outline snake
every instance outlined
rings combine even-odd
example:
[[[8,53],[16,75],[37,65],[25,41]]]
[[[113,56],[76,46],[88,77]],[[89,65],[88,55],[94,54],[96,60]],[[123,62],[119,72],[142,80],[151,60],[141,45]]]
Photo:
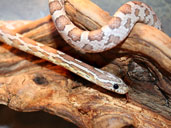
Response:
[[[115,13],[111,19],[108,24],[105,25],[98,29],[90,31],[84,30],[81,29],[74,25],[68,17],[66,13],[65,7],[64,7],[66,0],[49,0],[49,9],[54,23],[59,33],[67,43],[73,47],[77,50],[81,51],[84,53],[96,53],[105,51],[111,49],[115,47],[119,44],[127,37],[134,26],[137,22],[140,22],[154,27],[160,30],[161,30],[161,23],[159,19],[156,14],[150,6],[142,2],[136,1],[130,1],[121,6]]]
[[[161,23],[152,8],[144,3],[135,1],[131,1],[127,3],[120,7],[108,24],[104,26],[99,29],[91,31],[87,31],[82,30],[74,25],[67,16],[64,5],[67,0],[49,0],[49,9],[54,23],[59,33],[67,43],[73,47],[77,50],[84,52],[94,53],[98,52],[102,52],[110,49],[116,46],[122,42],[128,35],[132,29],[136,22],[141,22],[153,26],[158,29],[161,29]],[[0,41],[5,43],[11,46],[41,58],[49,61],[57,65],[61,66],[78,75],[91,82],[96,84],[105,89],[115,92],[119,94],[124,94],[128,93],[129,88],[122,79],[115,75],[97,68],[89,65],[64,53],[61,51],[54,49],[36,41],[30,39],[1,26],[0,29]]]
[[[97,68],[89,65],[83,62],[68,55],[63,52],[50,47],[43,44],[35,41],[23,36],[18,33],[16,33],[13,31],[3,27],[0,27],[0,41],[5,43],[6,44],[16,48],[22,51],[29,53],[38,57],[44,59],[53,63],[57,65],[61,66],[78,75],[91,82],[96,84],[105,89],[115,92],[119,94],[125,94],[127,93],[129,88],[128,87],[121,78],[120,78],[115,75]]]

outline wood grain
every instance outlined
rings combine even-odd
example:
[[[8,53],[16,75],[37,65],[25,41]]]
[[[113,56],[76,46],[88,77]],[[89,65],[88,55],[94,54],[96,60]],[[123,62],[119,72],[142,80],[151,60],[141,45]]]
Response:
[[[78,126],[87,128],[90,127],[114,127],[119,128],[126,126],[144,128],[148,127],[152,128],[154,127],[169,128],[171,125],[171,111],[170,106],[167,106],[166,98],[170,104],[171,90],[170,92],[171,84],[171,66],[171,52],[170,54],[171,39],[164,33],[144,24],[136,24],[128,38],[118,47],[109,51],[99,54],[83,54],[67,45],[60,37],[57,33],[49,15],[47,17],[18,28],[13,31],[21,33],[25,36],[61,50],[69,54],[90,64],[116,74],[124,79],[130,87],[130,91],[126,97],[117,95],[102,89],[86,81],[64,69],[13,48],[1,43],[0,50],[0,103],[4,104],[13,109],[19,111],[35,111],[42,110],[62,117]],[[105,21],[104,15],[110,19],[110,16],[105,12],[88,0],[70,0],[66,4],[67,12],[76,25],[89,30],[95,29],[107,23],[108,20]],[[87,5],[90,5],[88,10],[86,12]]]

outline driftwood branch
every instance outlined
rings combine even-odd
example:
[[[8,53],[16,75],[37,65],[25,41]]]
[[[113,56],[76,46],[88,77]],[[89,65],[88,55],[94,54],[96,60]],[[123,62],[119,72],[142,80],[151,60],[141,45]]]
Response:
[[[18,111],[34,111],[43,110],[62,117],[72,122],[80,127],[118,127],[118,128],[126,126],[143,127],[160,127],[162,128],[171,126],[171,110],[169,105],[171,96],[171,38],[162,32],[152,27],[140,23],[136,24],[134,28],[126,40],[119,46],[109,51],[98,54],[83,54],[67,45],[60,37],[57,33],[50,16],[44,18],[20,27],[14,30],[16,32],[21,33],[25,36],[40,42],[44,43],[49,46],[57,48],[69,54],[90,64],[115,74],[123,78],[126,83],[130,86],[130,90],[128,94],[128,101],[125,97],[117,95],[102,89],[86,81],[64,69],[10,47],[1,43],[0,50],[0,103]],[[66,4],[67,13],[76,25],[85,29],[91,30],[96,29],[106,24],[110,20],[111,16],[95,5],[88,0],[69,0]]]

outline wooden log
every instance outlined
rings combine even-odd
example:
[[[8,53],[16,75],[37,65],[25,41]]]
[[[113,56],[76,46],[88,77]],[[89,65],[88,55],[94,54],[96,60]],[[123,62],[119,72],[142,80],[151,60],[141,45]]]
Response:
[[[97,67],[103,67],[103,69],[119,75],[130,85],[129,102],[124,97],[111,93],[83,80],[64,69],[10,47],[1,43],[0,52],[0,103],[7,105],[11,108],[20,111],[32,111],[43,110],[62,117],[74,123],[80,127],[117,127],[119,128],[124,126],[141,127],[171,127],[170,116],[170,106],[165,106],[165,96],[170,100],[170,51],[170,37],[159,31],[151,27],[141,24],[137,24],[127,39],[118,48],[99,54],[82,54],[77,51],[75,51],[61,40],[58,35],[55,37],[56,32],[49,16],[45,19],[41,19],[33,28],[23,27],[14,31],[19,32],[24,32],[23,35],[49,44],[62,50]],[[66,3],[68,12],[71,17],[73,13],[73,21],[80,26],[84,26],[84,21],[87,26],[82,28],[87,29],[93,28],[91,26],[97,26],[97,28],[107,23],[102,21],[104,15],[108,14],[87,0],[83,0],[78,9],[78,0],[69,0],[70,3]],[[87,20],[75,20],[76,14],[83,19]],[[151,33],[156,33],[157,37],[157,47],[156,44],[156,35],[154,39]],[[102,24],[95,20],[100,16]],[[86,4],[90,5],[88,11],[83,11],[87,8]],[[30,26],[36,23],[32,22]],[[55,44],[56,40],[59,44]],[[162,90],[161,92],[158,88]]]

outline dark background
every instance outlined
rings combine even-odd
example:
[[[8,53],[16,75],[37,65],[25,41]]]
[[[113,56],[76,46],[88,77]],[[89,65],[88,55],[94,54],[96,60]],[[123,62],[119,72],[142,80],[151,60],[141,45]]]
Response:
[[[51,115],[47,113],[43,112],[33,112],[29,113],[17,112],[12,110],[5,106],[1,105],[0,106],[0,128],[77,128],[74,125],[66,121],[59,117]],[[48,0],[0,0],[0,20],[34,20],[45,16],[49,14],[48,4]],[[164,32],[171,36],[171,0],[138,0],[144,2],[151,6],[154,9],[158,16],[161,20]],[[123,4],[130,0],[91,0],[97,4],[102,8],[107,11],[112,15],[113,15],[116,10]]]

